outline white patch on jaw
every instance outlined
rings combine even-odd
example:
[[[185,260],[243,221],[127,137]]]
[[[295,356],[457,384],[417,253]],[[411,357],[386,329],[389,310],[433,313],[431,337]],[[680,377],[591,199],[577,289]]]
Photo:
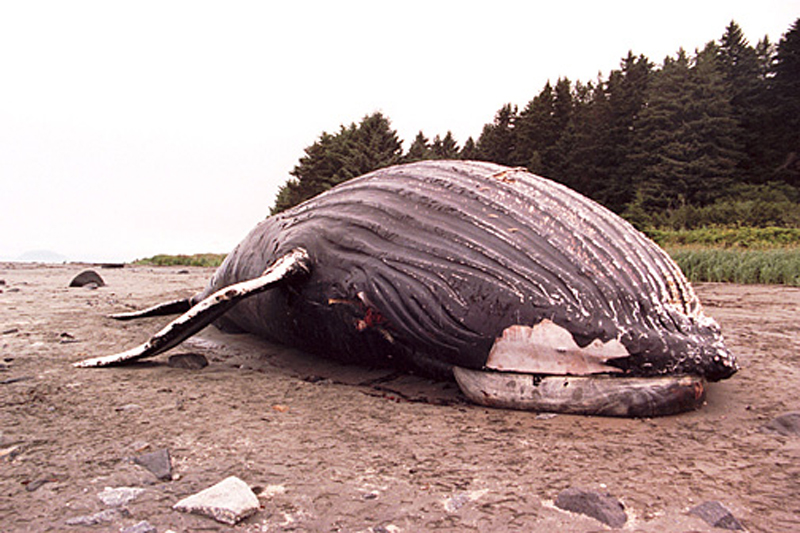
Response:
[[[604,343],[598,339],[582,348],[577,344],[569,331],[548,319],[544,319],[533,327],[518,325],[507,327],[493,345],[486,363],[487,368],[500,371],[558,375],[581,375],[616,372],[623,370],[603,364],[608,360],[631,355],[618,339],[613,339]]]

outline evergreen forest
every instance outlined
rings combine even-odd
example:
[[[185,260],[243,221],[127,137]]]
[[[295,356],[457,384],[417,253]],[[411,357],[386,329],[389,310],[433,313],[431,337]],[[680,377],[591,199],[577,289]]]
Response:
[[[405,151],[388,118],[378,111],[333,133],[324,133],[309,147],[279,191],[272,213],[280,212],[353,177],[388,165],[430,159],[473,159],[526,168],[532,172],[563,183],[605,205],[640,228],[686,230],[707,227],[800,227],[800,19],[796,20],[776,44],[764,38],[751,45],[738,24],[732,21],[719,39],[692,53],[681,49],[658,65],[645,56],[630,52],[607,78],[584,82],[560,78],[548,83],[526,105],[503,104],[475,141],[472,137],[460,145],[450,132],[430,138],[420,131]]]

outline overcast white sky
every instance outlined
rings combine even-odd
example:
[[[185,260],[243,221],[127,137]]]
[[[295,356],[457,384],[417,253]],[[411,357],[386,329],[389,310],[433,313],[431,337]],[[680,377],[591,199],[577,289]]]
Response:
[[[775,43],[800,15],[800,0],[646,1],[393,1],[200,2],[196,1],[0,1],[0,258],[14,258],[27,251],[45,249],[62,254],[75,261],[126,261],[161,253],[227,252],[268,212],[276,192],[304,151],[324,131],[332,132],[377,110],[388,116],[407,146],[421,128],[429,138],[451,129],[459,143],[477,135],[502,104],[510,102],[523,106],[549,81],[564,76],[585,82],[608,74],[630,50],[658,63],[682,47],[690,51],[720,37],[732,19],[738,22],[753,45],[766,34]]]

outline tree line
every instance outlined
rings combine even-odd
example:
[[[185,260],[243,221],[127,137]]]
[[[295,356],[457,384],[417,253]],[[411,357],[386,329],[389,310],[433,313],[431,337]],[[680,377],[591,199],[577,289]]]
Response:
[[[503,105],[475,142],[471,137],[460,147],[450,132],[430,139],[420,131],[405,152],[388,118],[377,112],[332,134],[324,133],[309,147],[279,191],[273,213],[292,206],[352,177],[389,165],[429,159],[477,159],[523,168],[563,183],[618,212],[639,226],[696,227],[705,225],[800,226],[800,18],[775,45],[765,37],[752,46],[737,23],[731,21],[721,38],[690,54],[681,49],[658,66],[644,56],[629,53],[607,77],[584,83],[563,78],[548,84],[522,108],[510,103]]]

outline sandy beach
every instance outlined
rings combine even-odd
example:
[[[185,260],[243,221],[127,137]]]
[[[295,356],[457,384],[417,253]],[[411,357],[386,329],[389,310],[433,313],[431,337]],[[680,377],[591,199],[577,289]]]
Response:
[[[169,320],[164,317],[121,323],[106,315],[191,295],[203,287],[213,271],[201,268],[128,266],[110,269],[75,264],[47,265],[0,263],[0,470],[0,530],[5,532],[48,531],[120,531],[145,521],[156,531],[553,531],[584,532],[609,530],[601,521],[557,509],[552,503],[564,488],[581,487],[609,493],[623,502],[628,519],[621,531],[719,531],[686,511],[706,501],[720,501],[750,532],[800,532],[800,437],[783,436],[762,429],[773,417],[800,409],[800,288],[706,284],[695,286],[708,314],[716,318],[743,369],[730,380],[708,385],[707,404],[697,411],[670,417],[647,419],[596,418],[488,409],[467,403],[454,385],[378,369],[344,366],[245,335],[226,335],[213,328],[152,361],[108,369],[76,369],[71,364],[84,358],[118,352],[144,341]],[[172,509],[173,503],[235,474],[259,495],[260,511],[233,527]],[[143,488],[136,498],[108,514],[109,520],[93,526],[68,525],[68,520],[97,514],[108,508],[97,496],[106,486]],[[172,480],[161,481],[131,458],[157,450],[168,450],[172,463]],[[94,268],[107,283],[101,288],[68,288],[71,279],[86,268]],[[170,354],[201,353],[210,364],[200,370],[167,365]]]

